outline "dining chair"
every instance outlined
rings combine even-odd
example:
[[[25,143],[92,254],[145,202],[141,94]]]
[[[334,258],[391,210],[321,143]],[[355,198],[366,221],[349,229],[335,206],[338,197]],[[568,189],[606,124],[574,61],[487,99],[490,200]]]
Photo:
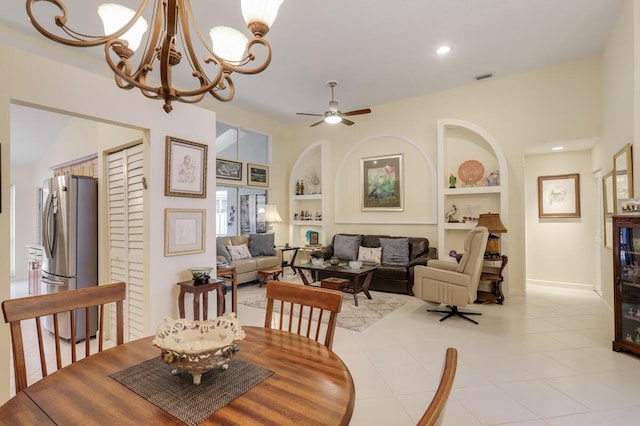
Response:
[[[96,338],[98,342],[97,352],[103,351],[103,341],[106,336],[105,330],[109,324],[104,324],[104,311],[109,308],[109,304],[115,303],[116,309],[116,320],[117,338],[113,339],[117,345],[123,344],[123,302],[126,296],[126,286],[124,282],[116,283],[54,293],[6,300],[1,303],[5,321],[10,325],[15,378],[16,394],[27,387],[27,374],[25,356],[25,342],[23,335],[24,320],[35,319],[35,326],[37,337],[42,377],[48,376],[47,363],[42,329],[45,316],[52,315],[56,357],[56,369],[62,369],[62,354],[60,341],[61,323],[67,322],[64,318],[59,318],[60,314],[67,315],[70,328],[70,340],[71,364],[77,361],[75,340],[76,332],[76,310],[84,309],[85,325],[85,357],[90,356],[90,337],[91,332],[90,321],[92,308],[98,307],[97,316],[98,320]]]
[[[440,425],[444,416],[446,406],[454,381],[457,365],[457,349],[449,347],[446,351],[443,367],[439,384],[435,394],[430,404],[421,418],[418,422],[416,426],[429,426]]]
[[[265,328],[276,328],[305,336],[319,342],[324,330],[324,345],[331,350],[333,341],[337,318],[337,314],[340,312],[344,294],[340,291],[270,280],[268,280],[266,292],[267,302],[265,321]],[[328,312],[328,323],[323,328],[323,320]]]

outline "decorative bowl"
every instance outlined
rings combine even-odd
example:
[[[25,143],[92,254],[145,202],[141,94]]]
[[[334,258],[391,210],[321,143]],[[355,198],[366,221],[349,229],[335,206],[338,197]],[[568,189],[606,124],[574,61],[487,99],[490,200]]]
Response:
[[[165,318],[164,322],[157,329],[153,344],[161,349],[161,357],[165,362],[174,366],[172,374],[176,375],[182,372],[190,373],[193,377],[193,384],[200,385],[202,374],[216,368],[227,369],[229,361],[239,349],[237,343],[245,338],[245,334],[235,314],[232,313],[226,317],[222,316],[211,320],[203,321],[196,321],[185,319],[179,319]]]
[[[360,269],[362,266],[362,261],[349,261],[348,264],[351,269]]]
[[[323,264],[324,263],[324,259],[320,257],[311,257],[311,263],[315,266],[319,266]]]
[[[329,262],[331,266],[338,266],[339,264],[339,258],[338,258],[334,256],[329,259]]]
[[[190,267],[192,268],[188,268],[192,275],[192,277],[193,281],[198,282],[207,282],[210,278],[210,272],[215,268],[211,267]]]

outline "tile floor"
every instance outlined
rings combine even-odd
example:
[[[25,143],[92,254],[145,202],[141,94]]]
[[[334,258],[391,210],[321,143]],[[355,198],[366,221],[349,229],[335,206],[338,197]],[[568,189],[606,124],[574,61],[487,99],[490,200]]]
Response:
[[[408,303],[361,333],[337,328],[334,349],[350,369],[356,386],[356,403],[351,425],[414,425],[426,408],[436,389],[446,347],[457,347],[459,354],[458,370],[443,424],[452,426],[495,425],[541,426],[590,425],[640,425],[640,357],[611,351],[613,331],[613,314],[594,292],[529,286],[526,297],[511,297],[502,305],[475,305],[467,308],[483,313],[478,326],[457,317],[440,323],[438,314],[426,313],[427,305],[420,300],[407,296]],[[239,304],[239,316],[244,324],[261,326],[264,320],[264,311]],[[264,292],[264,288],[253,285],[240,287],[239,299]],[[22,286],[13,284],[16,296],[22,294]]]

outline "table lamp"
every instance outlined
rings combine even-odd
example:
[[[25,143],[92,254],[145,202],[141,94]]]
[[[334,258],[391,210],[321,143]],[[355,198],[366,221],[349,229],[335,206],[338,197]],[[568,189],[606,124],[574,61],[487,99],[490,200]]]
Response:
[[[491,233],[506,233],[507,229],[502,222],[498,213],[487,213],[483,214],[480,214],[477,226],[486,226],[489,232],[489,237],[488,239],[484,257],[487,258],[499,258],[501,253],[500,248],[500,237],[496,235],[492,235]]]
[[[274,228],[273,223],[277,223],[283,221],[277,210],[277,206],[272,204],[267,204],[265,207],[265,212],[264,219],[269,225],[269,233],[274,233]]]

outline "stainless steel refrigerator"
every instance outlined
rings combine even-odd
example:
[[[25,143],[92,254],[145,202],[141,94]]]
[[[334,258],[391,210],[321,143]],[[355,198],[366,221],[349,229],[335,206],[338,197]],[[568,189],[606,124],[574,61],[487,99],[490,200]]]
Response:
[[[44,251],[41,280],[43,293],[54,293],[94,286],[98,285],[98,197],[97,182],[94,178],[67,174],[45,180],[43,184],[42,237]],[[75,317],[76,341],[84,339],[86,327],[85,310],[77,310]],[[66,340],[71,340],[71,327],[68,313],[63,315],[58,315],[60,337]],[[97,316],[95,312],[90,312],[90,334],[94,337],[97,326]],[[54,332],[53,317],[47,317],[43,325],[48,331]]]

